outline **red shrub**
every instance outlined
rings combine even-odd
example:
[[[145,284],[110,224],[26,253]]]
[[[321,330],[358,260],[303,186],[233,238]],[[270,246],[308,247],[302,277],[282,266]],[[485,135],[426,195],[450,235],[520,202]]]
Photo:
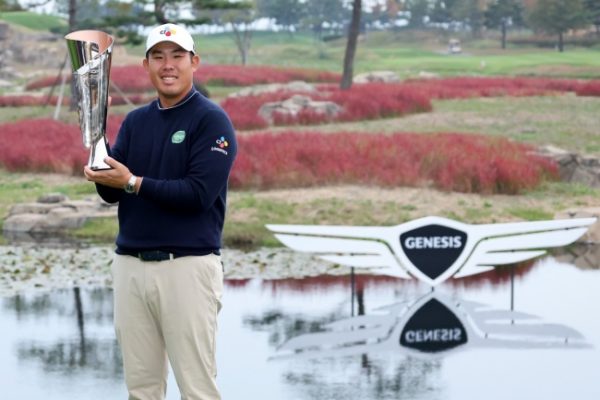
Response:
[[[390,187],[426,185],[432,184],[439,189],[466,192],[493,193],[515,193],[535,186],[545,177],[557,177],[556,165],[546,159],[532,155],[529,147],[500,138],[458,134],[423,134],[401,133],[390,135],[351,133],[338,133],[328,134],[287,132],[278,134],[262,133],[239,137],[239,151],[231,177],[231,187],[259,189],[345,184],[364,184]],[[8,170],[31,171],[47,171],[80,174],[89,153],[82,145],[79,127],[47,119],[3,124],[0,130],[0,142],[9,144],[0,148],[0,164]],[[114,143],[118,129],[124,116],[111,116],[108,121],[107,134],[110,143]]]
[[[31,82],[26,85],[26,90],[34,90],[52,86],[55,85],[59,85],[61,81],[61,76],[59,75],[57,76],[53,76],[40,78]]]
[[[600,81],[596,80],[594,81],[590,81],[586,83],[580,85],[578,89],[576,90],[576,94],[579,96],[593,96],[595,97],[600,96]]]
[[[89,153],[83,146],[79,127],[48,119],[40,119],[38,120],[26,120],[2,125],[0,131],[0,142],[7,144],[0,147],[0,165],[10,171],[32,171],[55,172],[74,174],[81,174],[83,166],[87,160]],[[107,136],[112,144],[116,136],[118,129],[123,119],[122,115],[108,118],[107,125]]]
[[[45,96],[17,95],[13,95],[9,96],[0,96],[0,107],[15,107],[36,106],[51,105],[53,106],[57,104],[58,100],[58,96],[53,96],[49,99]],[[63,98],[62,105],[68,105],[68,99]]]
[[[253,96],[233,97],[227,98],[221,104],[228,113],[237,129],[253,129],[267,126],[267,121],[260,117],[258,112],[261,106],[266,103],[285,100],[296,94],[306,95],[317,101],[331,101],[343,107],[343,111],[333,117],[305,110],[294,116],[274,114],[273,119],[274,125],[282,125],[301,124],[305,125],[336,121],[351,121],[399,116],[411,113],[430,111],[432,107],[428,98],[421,94],[416,89],[401,85],[396,85],[377,83],[354,85],[348,90],[341,90],[336,86],[320,85],[318,93],[303,93],[284,91]]]
[[[194,75],[195,79],[206,84],[219,84],[227,86],[246,86],[271,83],[283,83],[296,80],[311,82],[339,82],[340,74],[317,70],[294,68],[280,68],[264,66],[216,65],[201,65]],[[126,92],[141,92],[154,90],[146,72],[141,65],[113,66],[111,70],[110,79],[122,90]],[[27,90],[33,90],[51,86],[60,83],[60,76],[41,78],[30,83],[26,86]]]
[[[341,74],[317,70],[294,68],[280,68],[268,66],[212,65],[201,65],[199,69],[195,72],[194,76],[198,81],[209,84],[216,83],[227,86],[247,86],[259,84],[282,83],[298,80],[309,82],[339,82],[341,78]]]
[[[392,135],[382,135],[351,133],[328,134],[287,132],[278,134],[263,133],[239,137],[239,151],[230,181],[232,187],[260,189],[327,185],[332,184],[364,184],[384,186],[415,186],[432,184],[439,189],[466,192],[513,194],[537,186],[544,178],[556,178],[558,169],[551,161],[531,154],[529,147],[500,138],[491,138],[483,136],[455,134],[422,134],[400,133]]]

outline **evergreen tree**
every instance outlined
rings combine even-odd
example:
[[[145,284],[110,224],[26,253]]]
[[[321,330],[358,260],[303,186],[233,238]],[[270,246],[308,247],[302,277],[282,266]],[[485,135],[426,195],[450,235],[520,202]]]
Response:
[[[564,34],[569,30],[583,27],[588,23],[589,19],[584,4],[584,0],[538,0],[530,15],[530,22],[533,27],[548,34],[557,35],[558,39],[557,47],[560,52],[564,52]]]
[[[600,37],[600,0],[585,0],[584,6],[585,4],[586,11],[595,27],[596,31],[596,35]]]
[[[461,22],[470,28],[472,33],[473,37],[477,38],[481,36],[481,32],[484,25],[484,17],[483,0],[456,0],[450,9],[452,19]]]
[[[417,28],[420,28],[424,26],[426,17],[430,16],[429,15],[430,9],[430,4],[429,0],[408,0],[405,4],[407,8],[410,13],[409,26]]]
[[[501,33],[501,45],[502,49],[506,49],[507,29],[512,26],[518,26],[523,24],[523,5],[517,0],[494,0],[489,6],[485,13],[485,27],[492,29],[500,29]]]
[[[433,0],[433,6],[431,12],[430,18],[432,22],[444,24],[451,24],[454,20],[452,11],[458,0]]]
[[[259,15],[274,19],[276,23],[287,28],[288,32],[292,32],[295,27],[297,26],[304,15],[306,4],[298,0],[258,0],[257,5]]]
[[[343,6],[342,0],[307,0],[304,6],[306,10],[305,16],[302,21],[311,28],[317,40],[321,40],[323,32],[324,26],[327,22],[331,26],[340,26],[346,14],[346,10]]]

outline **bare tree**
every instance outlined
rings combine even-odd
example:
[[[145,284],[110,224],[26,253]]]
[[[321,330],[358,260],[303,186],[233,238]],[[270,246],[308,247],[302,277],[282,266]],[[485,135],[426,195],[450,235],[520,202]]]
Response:
[[[353,79],[353,68],[358,38],[360,31],[360,22],[362,7],[362,0],[353,0],[352,16],[348,34],[347,42],[344,59],[342,80],[340,86],[341,89],[348,89],[351,87]]]

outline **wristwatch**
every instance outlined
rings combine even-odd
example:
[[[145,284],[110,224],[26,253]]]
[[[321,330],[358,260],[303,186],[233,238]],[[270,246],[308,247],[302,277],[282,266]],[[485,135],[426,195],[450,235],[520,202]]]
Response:
[[[124,187],[124,191],[127,193],[131,194],[135,193],[135,185],[137,181],[137,177],[136,176],[132,174],[128,181]]]

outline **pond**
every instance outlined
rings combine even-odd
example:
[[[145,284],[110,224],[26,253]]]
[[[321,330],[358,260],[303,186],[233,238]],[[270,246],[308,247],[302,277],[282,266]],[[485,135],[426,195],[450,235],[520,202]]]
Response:
[[[259,278],[227,281],[219,324],[218,349],[219,383],[224,399],[298,400],[319,399],[533,399],[600,399],[600,269],[585,269],[549,256],[516,268],[501,268],[474,277],[442,283],[434,290],[423,284],[382,276],[357,275],[268,280]],[[112,327],[112,293],[109,288],[74,288],[46,291],[31,291],[0,299],[0,323],[3,339],[0,343],[2,399],[126,399],[120,355]],[[176,384],[170,373],[167,399],[179,399]]]

